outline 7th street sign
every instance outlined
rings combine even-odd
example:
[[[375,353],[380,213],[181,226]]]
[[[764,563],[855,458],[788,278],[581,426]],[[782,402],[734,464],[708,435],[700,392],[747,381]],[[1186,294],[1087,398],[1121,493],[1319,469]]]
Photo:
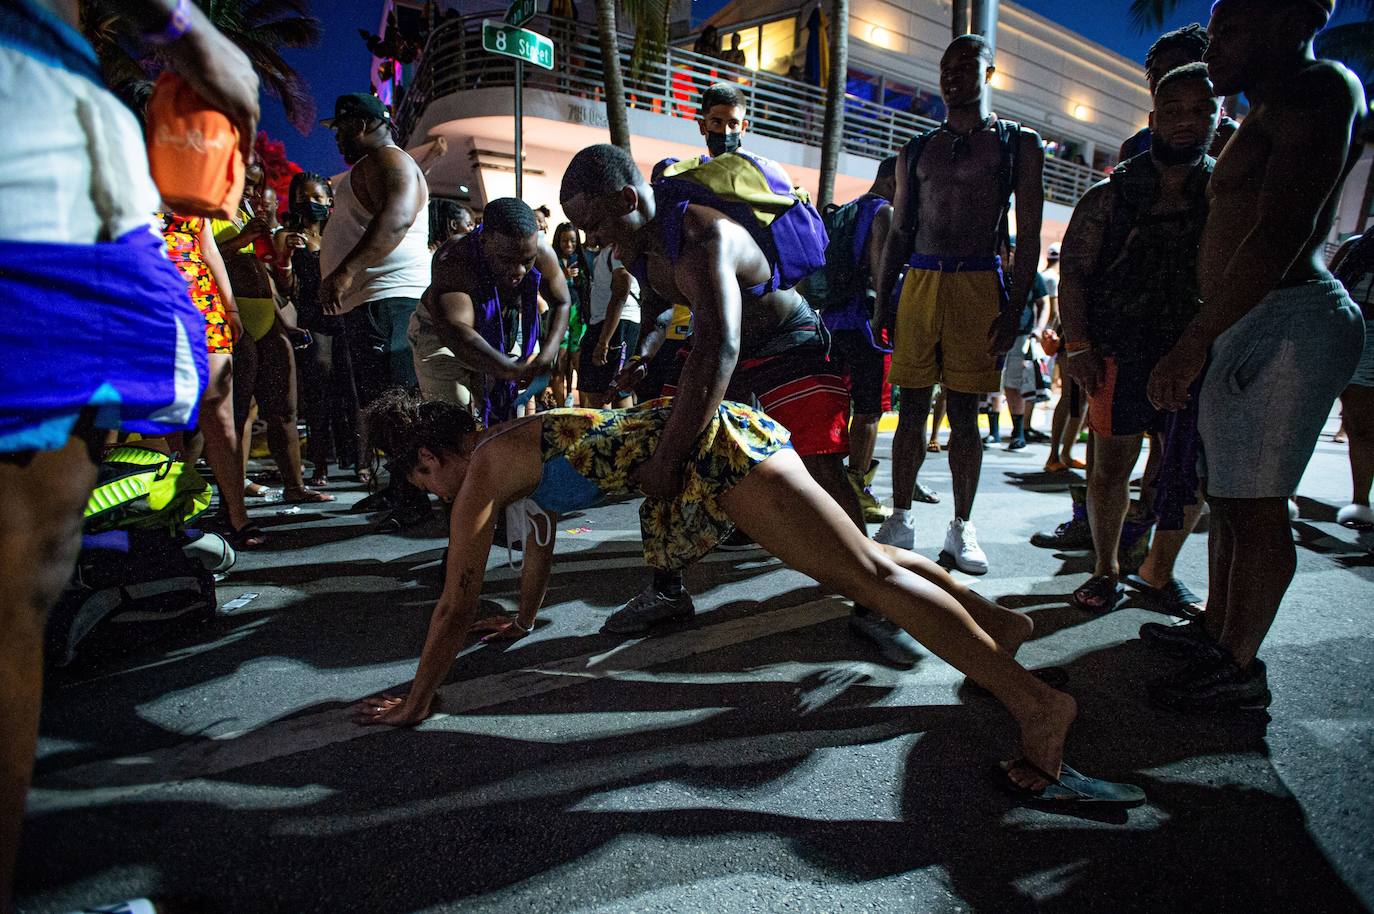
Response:
[[[548,70],[554,69],[554,43],[546,36],[502,22],[484,19],[482,31],[482,46],[486,51],[524,61]]]

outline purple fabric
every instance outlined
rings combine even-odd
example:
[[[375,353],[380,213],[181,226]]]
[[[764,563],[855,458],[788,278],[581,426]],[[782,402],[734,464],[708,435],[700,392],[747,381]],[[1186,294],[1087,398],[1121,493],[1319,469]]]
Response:
[[[1153,509],[1157,519],[1157,530],[1182,530],[1185,507],[1196,504],[1199,484],[1198,462],[1200,446],[1198,427],[1198,404],[1202,381],[1206,374],[1205,369],[1192,384],[1188,405],[1184,409],[1169,413],[1165,421],[1163,454],[1157,478]]]
[[[200,396],[209,378],[204,319],[190,299],[186,282],[166,256],[162,238],[146,229],[138,229],[112,242],[89,245],[0,241],[0,300],[5,301],[6,319],[0,322],[0,438],[8,449],[51,449],[63,446],[78,413],[89,407],[96,407],[99,427],[162,435],[194,425]]]
[[[509,353],[510,346],[499,293],[482,252],[480,240],[481,227],[457,242],[459,253],[480,278],[480,285],[489,290],[484,300],[474,300],[475,329],[491,347],[502,353]],[[530,268],[519,288],[522,337],[521,358],[528,358],[536,348],[540,333],[540,324],[537,297],[542,274],[536,269]],[[487,427],[514,418],[517,386],[514,381],[488,377],[477,412]]]

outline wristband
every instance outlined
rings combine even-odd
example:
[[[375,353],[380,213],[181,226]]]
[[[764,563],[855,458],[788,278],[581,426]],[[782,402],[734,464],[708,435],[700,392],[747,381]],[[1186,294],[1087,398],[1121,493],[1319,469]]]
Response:
[[[145,32],[142,36],[143,40],[151,44],[161,46],[173,43],[187,34],[192,27],[191,10],[190,0],[179,0],[176,5],[163,28],[155,32]]]

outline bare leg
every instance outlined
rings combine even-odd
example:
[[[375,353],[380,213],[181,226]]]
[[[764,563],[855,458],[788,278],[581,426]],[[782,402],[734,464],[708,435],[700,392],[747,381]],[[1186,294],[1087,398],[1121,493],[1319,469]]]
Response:
[[[936,395],[931,412],[931,422],[929,442],[938,444],[938,435],[941,425],[945,422],[946,410],[946,393],[943,386]]]
[[[1347,386],[1342,396],[1343,423],[1347,436],[1352,477],[1352,504],[1370,506],[1371,483],[1374,479],[1374,387]]]
[[[930,411],[932,389],[928,388],[901,388],[898,425],[894,435],[891,453],[893,477],[893,504],[896,509],[910,510],[917,477],[925,456],[925,422]]]
[[[218,485],[220,499],[232,527],[237,530],[249,523],[244,502],[243,445],[234,420],[233,356],[213,352],[209,357],[209,382],[202,397],[200,415],[200,429],[203,435],[205,456]]]
[[[562,407],[565,403],[568,390],[567,381],[569,353],[565,348],[559,352],[550,383],[550,388],[557,406]]]
[[[1142,435],[1104,436],[1094,436],[1094,466],[1088,480],[1087,508],[1096,557],[1094,575],[1119,575],[1118,551],[1122,529],[1130,502],[1128,485],[1130,475],[1139,456],[1142,440]]]
[[[876,444],[880,418],[880,414],[862,414],[854,413],[849,427],[850,439],[849,462],[850,470],[861,475],[866,474],[872,460]]]
[[[1070,413],[1067,386],[1062,389],[1054,410],[1052,420],[1047,463],[1052,464],[1062,462],[1060,443],[1064,439]]]
[[[979,395],[948,390],[946,399],[951,429],[949,449],[949,457],[954,495],[954,512],[956,519],[969,520],[976,495],[982,462],[982,449],[977,421]]]
[[[0,631],[0,746],[0,910],[8,911],[26,795],[33,765],[42,693],[43,640],[46,617],[70,577],[80,545],[82,512],[97,475],[91,448],[96,439],[84,421],[62,450],[34,454],[26,460],[13,454],[0,457]]]
[[[1156,527],[1150,550],[1137,573],[1143,579],[1152,586],[1161,587],[1173,580],[1176,560],[1188,538],[1195,529],[1202,512],[1203,496],[1200,486],[1196,504],[1184,507],[1183,526],[1177,530],[1163,530]],[[1159,450],[1152,445],[1152,451]]]
[[[265,420],[268,445],[281,476],[284,489],[300,493],[304,488],[300,441],[297,429],[297,390],[294,355],[290,341],[283,335],[273,332],[257,343],[259,363],[258,382],[255,392],[261,414]]]
[[[784,450],[765,460],[721,499],[727,514],[775,556],[822,584],[882,613],[947,662],[989,690],[1006,706],[1021,727],[1022,752],[1031,762],[1049,772],[1057,773],[1062,760],[1064,742],[1077,710],[1072,698],[1045,685],[1027,672],[976,623],[958,599],[930,579],[905,567],[845,520],[845,514],[810,477],[795,452]]]
[[[1217,569],[1228,578],[1226,618],[1218,640],[1241,668],[1247,667],[1258,651],[1272,623],[1296,568],[1296,553],[1285,497],[1247,499],[1214,499],[1214,503],[1225,501],[1235,545],[1228,568]]]
[[[1207,612],[1203,615],[1205,629],[1214,641],[1220,639],[1227,617],[1230,598],[1229,573],[1236,547],[1229,502],[1219,499],[1209,499],[1211,514],[1209,524],[1209,574]]]

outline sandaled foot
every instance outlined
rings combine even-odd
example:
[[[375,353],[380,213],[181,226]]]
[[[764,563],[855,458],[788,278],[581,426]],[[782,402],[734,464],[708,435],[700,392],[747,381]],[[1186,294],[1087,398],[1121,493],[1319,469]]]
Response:
[[[930,504],[936,504],[940,502],[940,497],[935,491],[919,482],[917,482],[913,494],[913,501]]]
[[[315,491],[303,486],[298,488],[294,487],[289,487],[283,490],[283,501],[288,504],[325,503],[335,501],[335,496]]]
[[[931,453],[938,453],[942,451],[942,446],[937,440],[931,440],[927,446],[927,451]]]
[[[267,540],[266,534],[259,528],[250,522],[239,528],[228,525],[223,537],[237,550],[243,550],[250,551],[261,547],[266,544]]]
[[[1110,612],[1122,605],[1127,599],[1125,587],[1112,575],[1094,575],[1074,591],[1071,600],[1074,606],[1085,611],[1100,614]]]
[[[1025,802],[1040,804],[1052,807],[1075,806],[1106,806],[1120,808],[1129,808],[1142,804],[1146,798],[1144,791],[1133,785],[1102,780],[1082,774],[1067,764],[1060,764],[1058,777],[1053,777],[1026,759],[1022,758],[997,764],[990,773],[995,783],[1002,789]]]
[[[1180,580],[1172,578],[1164,585],[1157,587],[1151,584],[1139,573],[1126,575],[1123,580],[1126,584],[1143,595],[1159,609],[1170,614],[1182,617],[1191,617],[1202,613],[1202,601]]]
[[[1062,461],[1058,460],[1048,460],[1044,466],[1043,471],[1049,474],[1056,474],[1064,472],[1068,469],[1068,465]]]
[[[329,486],[330,482],[328,475],[322,474],[312,474],[309,480],[309,486],[316,488],[324,488]]]

